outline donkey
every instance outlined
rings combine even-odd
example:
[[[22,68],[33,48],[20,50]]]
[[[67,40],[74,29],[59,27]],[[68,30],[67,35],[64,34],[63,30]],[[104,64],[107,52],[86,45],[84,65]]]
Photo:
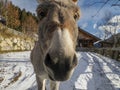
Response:
[[[46,79],[50,80],[50,86],[51,90],[59,90],[59,82],[62,81],[68,80],[71,76],[78,62],[77,60],[76,51],[75,51],[78,34],[78,28],[76,22],[79,18],[79,9],[76,5],[77,0],[37,0],[41,2],[40,3],[38,6],[37,10],[37,14],[39,21],[38,40],[35,45],[31,53],[31,61],[33,65],[36,76],[36,78],[38,86],[38,90],[46,90],[45,85],[45,81]]]

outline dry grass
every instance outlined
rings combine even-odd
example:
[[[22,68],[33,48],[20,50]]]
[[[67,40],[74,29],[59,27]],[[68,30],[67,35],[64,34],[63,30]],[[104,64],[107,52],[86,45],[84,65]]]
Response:
[[[22,74],[21,70],[18,74],[19,75],[16,75],[10,83],[13,83],[17,81]]]
[[[21,70],[11,81],[12,82],[7,83],[9,84],[4,87],[5,88],[6,88],[13,83],[15,83],[17,80],[18,82],[18,80],[22,74]]]
[[[1,24],[0,25],[0,34],[5,37],[7,38],[12,37],[16,37],[14,38],[19,37],[23,38],[24,34],[15,30],[8,28],[8,27]]]
[[[12,37],[14,35],[12,33],[8,32],[8,28],[5,26],[1,24],[0,25],[0,35],[6,38]]]
[[[8,51],[0,51],[0,55],[1,54],[12,52],[18,52],[27,51],[31,51],[29,50],[8,50],[10,51],[6,50]]]

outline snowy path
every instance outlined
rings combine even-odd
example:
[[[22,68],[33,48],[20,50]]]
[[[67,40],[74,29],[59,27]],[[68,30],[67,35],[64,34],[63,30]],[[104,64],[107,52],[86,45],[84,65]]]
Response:
[[[60,90],[120,90],[120,62],[103,57],[97,54],[82,52],[78,54],[79,63],[75,70],[71,79],[65,82],[61,83],[60,88]],[[13,53],[1,54],[0,57],[0,90],[37,90],[37,86],[35,78],[35,75],[32,66],[30,62],[29,56],[30,52],[19,52],[17,53]],[[49,83],[48,82],[46,83],[48,88]]]

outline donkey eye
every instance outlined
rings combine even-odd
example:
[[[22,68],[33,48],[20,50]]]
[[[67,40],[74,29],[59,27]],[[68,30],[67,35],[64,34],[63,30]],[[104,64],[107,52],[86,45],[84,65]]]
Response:
[[[46,15],[46,13],[42,11],[43,12],[41,12],[38,14],[42,17],[45,17]]]
[[[48,8],[43,5],[40,4],[36,10],[37,14],[39,20],[44,19],[42,18],[46,17],[48,10]]]
[[[38,16],[40,20],[44,18],[45,16],[46,18],[47,12],[45,11],[40,11],[38,14]]]
[[[77,20],[79,19],[79,13],[76,12],[74,15],[74,19]]]
[[[46,16],[46,13],[43,11],[42,11],[38,14],[42,17]]]

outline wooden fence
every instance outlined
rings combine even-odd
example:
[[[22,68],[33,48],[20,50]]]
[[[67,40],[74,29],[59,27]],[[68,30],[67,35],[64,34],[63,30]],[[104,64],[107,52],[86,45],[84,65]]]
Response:
[[[88,52],[94,52],[102,55],[116,60],[119,61],[120,61],[120,48],[77,48],[77,51]]]

